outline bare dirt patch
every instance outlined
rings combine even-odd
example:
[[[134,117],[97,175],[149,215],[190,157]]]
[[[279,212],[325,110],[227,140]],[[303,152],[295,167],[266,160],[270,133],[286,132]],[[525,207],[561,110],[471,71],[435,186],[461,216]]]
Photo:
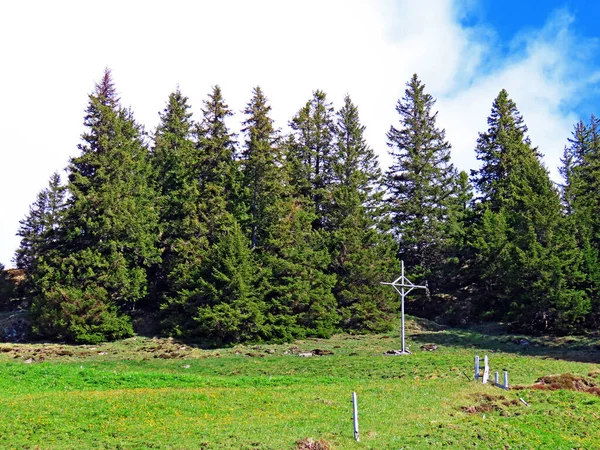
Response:
[[[600,396],[600,389],[593,380],[567,373],[564,374],[550,375],[539,378],[534,384],[527,386],[514,386],[513,389],[524,389],[547,390],[553,391],[558,390],[568,390],[587,393]],[[589,375],[593,377],[597,376],[597,373],[593,372]]]
[[[315,440],[311,438],[305,438],[297,441],[297,450],[330,450],[331,448],[330,444],[326,441],[322,439],[318,440]]]
[[[163,359],[188,359],[195,349],[171,339],[140,339],[134,338],[114,343],[105,343],[97,346],[87,345],[74,345],[51,343],[28,344],[10,343],[0,344],[0,356],[16,359],[29,360],[33,362],[39,362],[52,360],[100,358],[109,359],[140,359],[147,360],[152,358]],[[210,352],[202,352],[198,357],[218,356],[218,354]]]
[[[521,405],[517,399],[508,399],[503,395],[479,394],[474,394],[473,396],[475,403],[469,406],[463,406],[461,410],[466,413],[474,414],[479,413],[490,413],[496,411],[500,412],[502,415],[506,415],[508,408]]]
[[[316,356],[321,356],[334,355],[334,352],[330,350],[322,349],[313,349],[311,353]]]
[[[182,359],[188,357],[192,350],[188,347],[171,339],[153,339],[139,349],[140,351],[152,355],[153,358],[168,359]]]
[[[58,345],[37,346],[35,347],[23,345],[16,345],[6,344],[1,346],[0,347],[0,353],[4,353],[15,359],[23,359],[30,362],[39,362],[51,359],[55,359],[63,357],[69,357],[76,356],[72,349]],[[87,351],[79,351],[77,356],[89,356],[91,353]]]
[[[420,347],[422,351],[434,351],[438,349],[438,345],[434,344],[425,344]]]

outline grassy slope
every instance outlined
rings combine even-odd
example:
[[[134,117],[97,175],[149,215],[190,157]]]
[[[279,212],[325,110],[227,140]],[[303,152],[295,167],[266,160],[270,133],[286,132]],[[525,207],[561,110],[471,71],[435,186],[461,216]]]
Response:
[[[414,355],[406,357],[383,356],[382,352],[398,347],[398,338],[387,336],[337,336],[330,340],[307,340],[288,345],[238,347],[214,350],[190,349],[174,342],[140,338],[94,347],[0,344],[0,448],[86,449],[203,449],[271,449],[294,448],[297,440],[307,437],[323,439],[340,449],[369,448],[547,448],[552,449],[599,448],[600,428],[588,425],[600,417],[600,397],[578,392],[525,390],[508,392],[469,381],[474,354],[489,354],[493,370],[508,370],[513,384],[530,384],[543,375],[568,372],[583,375],[599,369],[600,355],[593,340],[568,342],[542,339],[525,349],[513,343],[513,338],[457,330],[429,331],[413,326],[409,339]],[[351,391],[357,391],[359,401],[361,443],[352,440]],[[334,356],[298,357],[296,353],[318,348],[334,351]],[[440,348],[433,353],[419,350],[421,343],[437,343]],[[531,407],[513,401],[523,396]],[[462,411],[473,406],[478,412]]]

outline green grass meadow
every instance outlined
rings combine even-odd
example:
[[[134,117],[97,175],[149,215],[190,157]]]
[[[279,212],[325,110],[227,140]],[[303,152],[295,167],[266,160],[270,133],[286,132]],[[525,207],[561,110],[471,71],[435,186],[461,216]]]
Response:
[[[282,345],[242,346],[209,350],[190,347],[173,341],[140,337],[98,346],[71,346],[51,344],[0,344],[0,449],[294,449],[302,439],[310,438],[323,444],[312,448],[355,449],[484,448],[499,449],[600,449],[600,396],[567,390],[504,390],[472,381],[474,355],[489,355],[492,371],[509,370],[511,385],[530,385],[543,375],[569,373],[587,377],[600,369],[600,352],[594,339],[533,339],[527,348],[516,343],[519,337],[464,330],[438,330],[410,322],[409,342],[412,356],[384,356],[385,351],[399,348],[399,338],[393,334],[364,336],[339,335],[329,340],[310,339]],[[353,435],[351,392],[358,392],[361,442],[355,442]],[[301,357],[297,354],[317,349],[330,351],[334,355]],[[430,342],[439,346],[435,352],[423,351],[419,346]]]

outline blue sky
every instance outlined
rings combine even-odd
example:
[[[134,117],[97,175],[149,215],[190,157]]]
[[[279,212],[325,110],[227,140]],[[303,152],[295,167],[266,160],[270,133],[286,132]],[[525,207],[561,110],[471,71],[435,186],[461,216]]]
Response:
[[[495,29],[503,42],[510,42],[517,35],[525,30],[541,28],[557,10],[565,10],[572,14],[575,18],[576,33],[584,37],[593,38],[598,38],[598,20],[600,16],[600,2],[593,0],[504,0],[482,0],[474,4],[469,15],[465,20],[467,24],[475,21],[487,23]]]
[[[462,0],[288,0],[126,0],[103,0],[101,9],[95,3],[72,0],[0,1],[0,187],[0,262],[8,266],[19,243],[15,234],[29,207],[54,171],[61,171],[77,155],[87,97],[106,66],[110,67],[123,104],[131,107],[137,120],[152,132],[169,94],[178,86],[189,97],[195,116],[212,85],[219,84],[230,107],[238,113],[229,123],[234,130],[239,129],[240,115],[255,85],[260,85],[271,101],[274,122],[285,131],[288,121],[316,89],[322,89],[337,109],[347,92],[358,106],[368,140],[385,168],[390,162],[385,136],[391,124],[397,125],[396,101],[403,96],[406,81],[416,72],[437,101],[439,127],[446,129],[456,167],[465,170],[477,168],[474,148],[478,132],[485,130],[492,102],[502,88],[506,88],[524,116],[533,143],[540,148],[552,177],[558,181],[557,165],[574,123],[594,112],[599,115],[600,56],[596,23],[600,17],[600,1]]]
[[[477,1],[468,1],[463,4],[465,15],[460,22],[467,26],[483,26],[492,30],[496,38],[496,50],[505,56],[517,53],[522,49],[520,37],[531,32],[541,29],[558,14],[565,13],[571,17],[570,34],[576,45],[580,45],[586,48],[586,66],[590,70],[600,67],[600,1],[590,0],[481,0]],[[587,95],[574,96],[571,100],[573,106],[582,119],[588,118],[594,111],[597,116],[600,112],[597,106],[600,99],[600,91],[597,86],[588,86]]]

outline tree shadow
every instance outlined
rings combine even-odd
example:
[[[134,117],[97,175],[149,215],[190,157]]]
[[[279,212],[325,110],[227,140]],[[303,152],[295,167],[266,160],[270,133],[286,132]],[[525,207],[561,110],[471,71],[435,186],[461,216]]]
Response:
[[[480,332],[468,329],[451,328],[441,331],[424,331],[412,334],[410,339],[419,344],[434,344],[442,346],[454,346],[496,352],[502,352],[525,356],[535,356],[566,361],[592,363],[600,363],[600,343],[597,339],[581,336],[553,337],[547,336],[535,337],[519,334],[484,334]]]

